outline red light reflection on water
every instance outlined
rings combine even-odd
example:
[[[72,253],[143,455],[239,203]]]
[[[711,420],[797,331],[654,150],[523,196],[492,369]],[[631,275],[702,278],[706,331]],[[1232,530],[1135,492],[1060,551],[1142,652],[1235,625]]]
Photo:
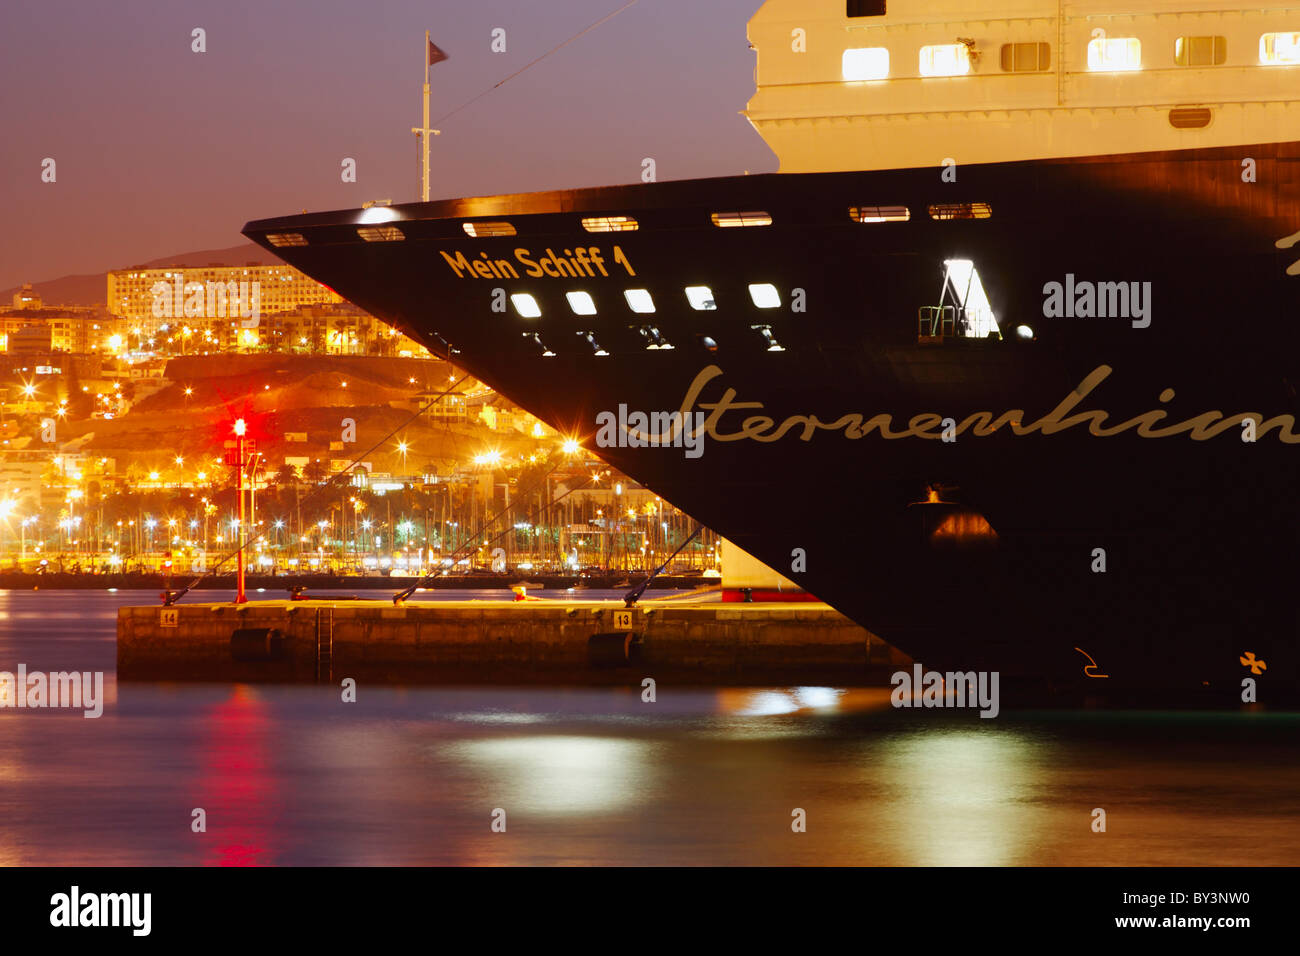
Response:
[[[194,838],[205,842],[204,865],[241,866],[273,864],[274,847],[269,844],[270,824],[276,811],[274,787],[268,768],[268,744],[272,729],[266,705],[249,686],[235,686],[229,698],[211,709],[202,723],[206,729],[199,742],[200,775],[195,789],[194,806],[206,810],[207,833],[194,834]]]

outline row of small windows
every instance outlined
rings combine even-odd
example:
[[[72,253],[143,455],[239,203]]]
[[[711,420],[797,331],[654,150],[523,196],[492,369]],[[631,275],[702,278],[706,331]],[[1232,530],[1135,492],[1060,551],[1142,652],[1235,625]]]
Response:
[[[780,294],[774,285],[767,283],[752,283],[747,286],[751,300],[756,307],[762,309],[778,309],[782,303]],[[685,287],[684,292],[690,307],[696,311],[713,311],[717,309],[716,300],[710,286],[697,285]],[[638,314],[651,314],[656,312],[656,306],[652,295],[646,288],[624,290],[624,298],[631,311]],[[587,316],[597,314],[597,307],[591,294],[585,291],[570,291],[565,294],[570,308],[574,315]],[[515,293],[510,295],[510,300],[517,313],[524,318],[539,318],[542,314],[541,307],[535,296],[530,293]]]
[[[931,204],[927,206],[928,216],[937,221],[991,218],[991,207],[987,202]],[[849,218],[859,223],[906,222],[911,220],[910,208],[901,205],[848,206]],[[712,214],[712,222],[719,227],[758,227],[771,225],[773,221],[770,214],[760,211]],[[463,223],[466,233],[476,237],[497,237],[518,235],[514,227],[510,222]],[[401,241],[406,237],[396,225],[356,227],[357,235],[366,242]],[[267,240],[273,247],[304,246],[308,244],[302,233],[268,233]],[[636,222],[628,217],[605,217],[620,222]]]
[[[1088,70],[1096,72],[1136,71],[1142,67],[1142,43],[1137,37],[1095,37],[1088,42],[1087,53]],[[971,72],[973,43],[959,42],[924,46],[920,49],[918,67],[921,76],[961,76]],[[846,49],[842,56],[842,78],[847,81],[883,80],[890,76],[890,51],[883,46]],[[1183,36],[1175,41],[1174,64],[1181,67],[1219,66],[1226,62],[1226,38],[1222,36]],[[1045,72],[1051,68],[1051,46],[1045,42],[1004,43],[1001,48],[1001,69],[1006,72]],[[1263,34],[1260,39],[1259,62],[1263,65],[1300,65],[1300,31]]]

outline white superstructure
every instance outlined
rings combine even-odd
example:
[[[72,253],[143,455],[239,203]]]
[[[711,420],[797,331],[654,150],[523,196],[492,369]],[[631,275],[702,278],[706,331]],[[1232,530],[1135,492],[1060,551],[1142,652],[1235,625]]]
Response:
[[[1293,141],[1300,139],[1300,5],[1192,0],[1128,0],[1126,4],[1057,0],[768,0],[749,22],[749,42],[757,50],[756,92],[744,114],[780,158],[782,172],[844,171],[994,162]]]

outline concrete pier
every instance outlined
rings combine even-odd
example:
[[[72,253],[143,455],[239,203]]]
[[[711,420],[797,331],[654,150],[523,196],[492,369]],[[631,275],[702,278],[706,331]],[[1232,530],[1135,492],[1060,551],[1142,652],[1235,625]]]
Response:
[[[336,683],[346,678],[397,683],[622,683],[647,677],[715,684],[834,682],[840,684],[876,683],[908,658],[823,603],[641,603],[627,610],[621,601],[436,601],[394,606],[390,601],[324,600],[181,604],[173,607],[122,607],[117,624],[117,672],[119,681],[148,680]]]

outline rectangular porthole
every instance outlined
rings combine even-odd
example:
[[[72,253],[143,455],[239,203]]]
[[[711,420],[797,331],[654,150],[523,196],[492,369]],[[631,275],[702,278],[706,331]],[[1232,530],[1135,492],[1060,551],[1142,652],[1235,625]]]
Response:
[[[572,311],[578,315],[594,315],[597,311],[592,296],[585,291],[567,292],[566,297]]]
[[[515,228],[511,223],[503,221],[484,221],[480,222],[466,222],[462,224],[463,229],[467,235],[477,238],[500,237],[516,236],[517,232]]]
[[[1222,36],[1191,36],[1177,38],[1175,44],[1175,64],[1181,67],[1197,67],[1222,65],[1226,59],[1226,38]]]
[[[609,216],[607,217],[586,217],[581,220],[582,227],[589,232],[610,232],[633,231],[639,229],[639,224],[635,218],[624,216]]]
[[[772,224],[772,218],[768,213],[760,211],[713,213],[711,219],[714,225],[722,228],[766,226]]]
[[[524,318],[537,318],[541,316],[540,306],[533,295],[528,293],[515,293],[510,296],[511,302],[519,315]]]
[[[922,76],[931,77],[958,76],[968,74],[970,70],[970,59],[968,47],[962,43],[923,46],[920,51],[919,69]]]
[[[755,306],[762,309],[778,308],[781,304],[780,296],[775,286],[769,283],[755,283],[748,286],[751,298]]]
[[[865,81],[886,79],[889,74],[890,58],[888,49],[880,47],[846,49],[842,55],[842,78],[846,81]]]
[[[366,226],[357,228],[357,232],[360,238],[367,242],[390,241],[399,241],[404,240],[405,236],[397,226],[386,225],[384,226]]]
[[[1100,37],[1090,40],[1087,49],[1088,70],[1099,72],[1134,71],[1141,69],[1141,40],[1134,37]]]
[[[991,217],[991,207],[986,203],[979,202],[975,203],[933,204],[927,208],[932,219],[941,221],[954,220],[986,219]]]
[[[846,18],[858,18],[874,16],[882,16],[886,14],[886,0],[846,0]]]
[[[1040,72],[1050,70],[1050,45],[1045,42],[1021,42],[1015,43],[1003,44],[1001,48],[1001,65],[1004,72]]]
[[[861,223],[905,222],[910,220],[910,210],[905,206],[859,206],[857,207],[849,207],[849,216],[853,221]]]
[[[632,310],[637,313],[655,313],[655,306],[650,293],[645,289],[630,289],[625,291],[625,298]]]
[[[1262,34],[1260,42],[1260,51],[1259,56],[1261,64],[1270,65],[1289,65],[1300,64],[1300,32],[1278,32]]]
[[[691,308],[698,311],[717,310],[716,302],[710,287],[706,286],[690,286],[685,288],[685,293]]]
[[[304,246],[308,244],[304,236],[299,233],[271,233],[266,236],[271,245],[276,247],[297,246]]]

